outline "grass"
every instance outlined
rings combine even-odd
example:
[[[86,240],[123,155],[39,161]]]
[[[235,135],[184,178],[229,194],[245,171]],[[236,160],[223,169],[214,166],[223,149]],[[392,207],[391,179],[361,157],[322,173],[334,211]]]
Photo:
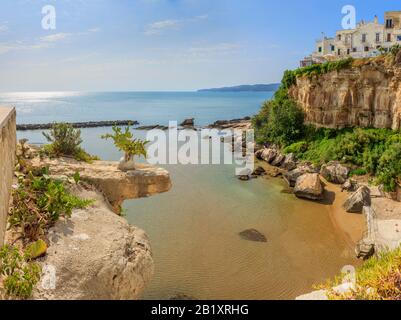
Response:
[[[329,298],[333,300],[401,300],[401,248],[396,249],[396,250],[383,253],[376,257],[372,257],[356,270],[356,288],[351,292],[343,294],[334,293],[330,288],[335,287],[338,283],[338,279],[328,283],[326,286],[329,290]]]

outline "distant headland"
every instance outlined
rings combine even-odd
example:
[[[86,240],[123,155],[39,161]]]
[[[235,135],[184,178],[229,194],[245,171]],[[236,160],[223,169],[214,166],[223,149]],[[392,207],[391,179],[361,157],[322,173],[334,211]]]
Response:
[[[228,87],[217,88],[203,89],[197,91],[199,92],[268,92],[275,91],[279,88],[280,84],[276,83],[272,83],[274,84],[263,84],[247,85],[243,85]]]

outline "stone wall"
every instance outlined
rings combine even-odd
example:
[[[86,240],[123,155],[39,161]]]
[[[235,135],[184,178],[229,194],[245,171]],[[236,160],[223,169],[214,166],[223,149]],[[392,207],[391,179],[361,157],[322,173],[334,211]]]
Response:
[[[14,108],[0,107],[0,245],[3,244],[7,220],[7,215],[9,204],[9,200],[12,182],[16,143],[16,113]]]

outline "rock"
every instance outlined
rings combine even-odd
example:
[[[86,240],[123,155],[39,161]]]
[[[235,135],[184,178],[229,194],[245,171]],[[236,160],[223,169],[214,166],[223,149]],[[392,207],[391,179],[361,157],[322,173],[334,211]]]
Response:
[[[304,164],[288,172],[284,173],[284,177],[290,187],[295,187],[296,182],[299,177],[306,173],[316,173],[316,170],[311,166],[307,164]]]
[[[348,178],[349,170],[348,168],[344,166],[337,162],[330,162],[330,163],[323,165],[321,169],[320,174],[328,181],[337,184],[344,184]]]
[[[356,252],[357,258],[360,259],[366,260],[370,258],[374,255],[375,251],[375,244],[372,242],[367,241],[365,240],[361,240],[357,245],[355,250]]]
[[[104,127],[121,126],[136,125],[140,124],[136,121],[130,120],[114,120],[110,121],[95,121],[85,122],[69,123],[75,128],[87,128]],[[21,131],[32,130],[45,130],[50,129],[53,127],[54,123],[48,123],[44,124],[18,124],[17,126],[17,130]]]
[[[265,174],[266,172],[266,171],[262,166],[261,168],[260,166],[256,168],[252,173],[253,176],[260,176]]]
[[[255,152],[255,157],[260,160],[262,160],[262,154],[264,150],[264,148],[260,149]]]
[[[281,193],[286,194],[294,194],[294,192],[292,188],[285,188],[281,190]]]
[[[343,208],[349,213],[362,213],[363,207],[366,206],[370,206],[371,202],[370,194],[370,190],[367,186],[362,186],[355,192],[350,195],[347,199],[343,205]]]
[[[127,199],[133,199],[145,197],[169,191],[171,188],[171,182],[169,173],[164,169],[142,164],[136,164],[135,171],[122,172],[118,168],[118,163],[110,161],[95,161],[91,164],[84,162],[79,162],[73,159],[67,158],[50,159],[46,158],[41,159],[36,158],[30,161],[30,165],[35,169],[41,168],[45,166],[49,168],[51,175],[57,177],[61,178],[66,176],[71,177],[77,172],[79,172],[81,180],[91,184],[104,194],[112,206],[115,213],[120,213],[120,207],[123,201]]]
[[[26,249],[25,250],[25,254],[28,258],[29,259],[36,259],[45,255],[48,247],[45,241],[41,239],[40,239],[35,242],[28,245]]]
[[[74,210],[70,219],[60,219],[49,231],[48,237],[50,244],[46,256],[40,262],[43,272],[42,278],[34,292],[33,298],[43,300],[130,300],[138,298],[153,275],[154,265],[149,240],[143,231],[129,224],[125,219],[113,213],[109,208],[107,200],[97,191],[87,191],[78,186],[75,194],[82,198],[95,200],[94,205],[87,209]]]
[[[281,154],[282,153],[277,153],[276,157],[272,162],[271,164],[274,166],[280,167],[283,162],[285,158],[285,155]]]
[[[270,148],[268,148],[263,150],[260,156],[262,160],[267,161],[265,162],[270,163],[276,158],[277,154],[277,150]]]
[[[250,180],[250,176],[248,175],[242,175],[238,176],[238,179],[241,181],[249,181]]]
[[[267,238],[261,233],[255,229],[249,229],[239,233],[239,234],[242,239],[250,241],[259,242],[267,242]]]
[[[191,119],[187,119],[183,121],[180,125],[180,126],[185,127],[193,127],[195,125],[194,118],[189,118]]]
[[[294,194],[298,197],[313,200],[322,200],[323,196],[324,189],[319,177],[319,174],[315,173],[306,173],[299,177],[296,182],[294,190]]]
[[[118,169],[124,172],[131,171],[135,170],[136,169],[136,165],[134,160],[127,161],[126,162],[125,157],[122,157],[118,165]]]
[[[352,192],[356,191],[357,186],[357,182],[355,180],[351,179],[347,179],[343,185],[342,184],[342,188],[341,186],[342,191]]]
[[[282,168],[289,171],[294,170],[297,166],[296,158],[294,154],[291,153],[291,154],[286,155],[281,165]]]

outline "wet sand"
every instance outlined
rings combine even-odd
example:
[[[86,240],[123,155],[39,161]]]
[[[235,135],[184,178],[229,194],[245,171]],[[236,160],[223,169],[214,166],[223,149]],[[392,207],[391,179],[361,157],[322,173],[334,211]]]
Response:
[[[326,193],[334,194],[334,201],[329,207],[330,217],[334,226],[339,230],[341,235],[351,250],[354,250],[357,242],[362,239],[363,233],[366,229],[366,223],[365,218],[363,214],[358,214],[348,213],[343,209],[342,205],[346,200],[348,195],[347,191],[341,192],[341,186],[332,184],[321,178],[326,185]]]

